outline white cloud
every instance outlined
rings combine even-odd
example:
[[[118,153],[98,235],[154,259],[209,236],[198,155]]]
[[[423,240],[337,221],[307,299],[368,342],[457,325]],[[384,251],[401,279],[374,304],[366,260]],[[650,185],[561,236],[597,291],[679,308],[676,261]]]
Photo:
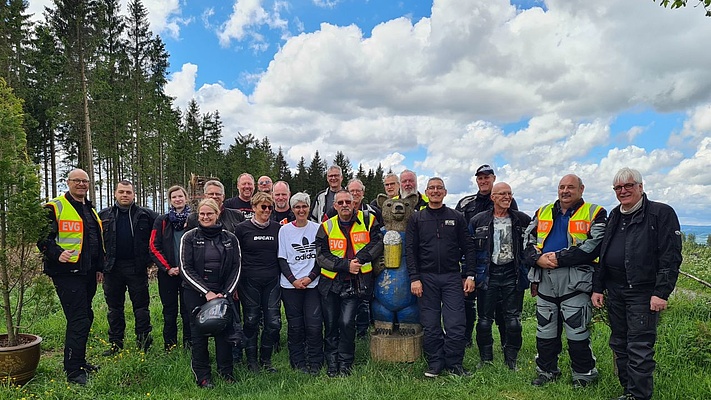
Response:
[[[181,6],[179,0],[144,0],[143,3],[148,11],[148,21],[153,32],[157,34],[166,35],[177,39],[180,35],[180,27],[192,22],[192,18],[181,18]],[[127,6],[128,0],[122,0],[122,10],[126,13],[128,8]]]
[[[198,66],[194,64],[188,63],[183,65],[181,71],[171,74],[168,81],[165,86],[165,92],[167,95],[175,98],[174,105],[180,108],[184,109],[192,98],[195,96],[195,79],[197,75]]]
[[[281,17],[281,12],[288,9],[289,3],[282,1],[275,1],[272,5],[270,13],[262,6],[262,0],[235,0],[231,13],[227,21],[222,24],[218,30],[217,35],[221,46],[228,47],[232,40],[242,41],[249,37],[251,41],[250,47],[257,51],[264,51],[267,46],[264,42],[264,38],[258,33],[258,29],[265,25],[271,29],[281,30],[283,32],[287,32],[288,26],[288,22]]]
[[[312,0],[314,5],[324,8],[334,8],[339,2],[339,0]]]
[[[287,38],[265,71],[255,77],[259,80],[251,95],[209,84],[195,90],[195,72],[189,64],[173,76],[179,99],[187,97],[191,89],[205,111],[218,108],[225,121],[225,135],[234,136],[237,131],[269,137],[275,147],[282,145],[293,166],[301,155],[308,160],[317,148],[328,161],[340,149],[357,165],[361,162],[373,169],[380,161],[385,169],[417,168],[423,185],[427,177],[436,174],[446,177],[451,205],[460,195],[477,190],[471,176],[481,163],[496,164],[499,179],[511,183],[521,206],[528,212],[555,198],[558,179],[569,171],[579,174],[586,183],[586,198],[607,206],[615,204],[609,181],[620,166],[640,168],[645,177],[645,190],[657,199],[672,202],[688,218],[708,209],[711,186],[708,174],[711,122],[711,79],[706,66],[711,65],[711,52],[698,51],[698,37],[711,37],[711,23],[693,8],[671,11],[649,2],[547,0],[547,9],[517,10],[507,1],[434,0],[431,17],[413,21],[403,17],[380,23],[367,35],[356,25],[340,26],[323,22],[318,30]],[[230,18],[219,30],[221,44],[250,40],[260,46],[259,28],[287,29],[279,14],[284,8],[272,7],[268,12],[260,0],[236,1]],[[683,128],[674,134],[657,132],[655,126],[635,126],[619,134],[625,147],[610,148],[611,124],[619,114],[635,109],[689,112]],[[630,146],[646,136],[668,134],[666,148]],[[519,129],[506,128],[508,123],[523,124]],[[689,176],[694,177],[688,189],[683,185]],[[684,199],[693,192],[695,200]]]

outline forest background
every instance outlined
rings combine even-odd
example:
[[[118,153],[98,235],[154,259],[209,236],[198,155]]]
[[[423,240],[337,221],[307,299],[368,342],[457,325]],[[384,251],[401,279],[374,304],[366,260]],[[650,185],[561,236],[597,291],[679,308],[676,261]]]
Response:
[[[45,10],[45,21],[32,22],[27,13],[27,3],[22,0],[0,1],[0,75],[23,101],[28,151],[33,161],[41,167],[44,198],[54,198],[65,189],[64,179],[68,170],[77,167],[87,170],[93,183],[89,195],[99,210],[109,204],[116,181],[127,179],[135,183],[139,203],[159,211],[166,209],[164,190],[175,183],[187,187],[192,174],[219,178],[226,185],[226,197],[236,196],[235,179],[243,172],[289,182],[294,192],[303,190],[313,195],[326,186],[326,170],[330,162],[322,158],[317,149],[309,163],[302,157],[294,169],[287,164],[282,148],[273,149],[268,138],[257,139],[252,133],[238,134],[233,143],[223,143],[223,124],[218,110],[202,111],[194,99],[183,111],[176,107],[163,90],[167,81],[168,55],[161,37],[152,33],[147,20],[147,9],[140,0],[129,1],[128,16],[120,15],[119,0],[59,0]],[[382,191],[383,168],[354,170],[348,157],[339,151],[332,162],[343,168],[345,183],[356,176],[365,183],[367,201]]]

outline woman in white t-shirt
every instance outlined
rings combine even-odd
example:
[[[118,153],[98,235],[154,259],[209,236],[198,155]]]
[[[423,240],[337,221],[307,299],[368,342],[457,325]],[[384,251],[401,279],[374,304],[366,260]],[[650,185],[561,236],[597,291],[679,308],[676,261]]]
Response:
[[[278,254],[281,276],[282,298],[288,325],[288,345],[290,364],[295,369],[313,375],[318,375],[323,361],[322,314],[319,294],[317,287],[320,271],[316,261],[315,237],[320,225],[308,220],[310,205],[310,198],[308,194],[301,192],[293,195],[290,200],[290,205],[295,215],[296,220],[282,226],[278,234],[279,246]]]

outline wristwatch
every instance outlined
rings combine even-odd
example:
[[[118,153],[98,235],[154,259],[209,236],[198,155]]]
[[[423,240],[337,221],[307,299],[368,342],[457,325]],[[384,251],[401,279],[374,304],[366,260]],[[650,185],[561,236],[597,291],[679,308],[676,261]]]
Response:
[[[475,281],[475,276],[467,276],[467,278],[466,279],[471,281]]]

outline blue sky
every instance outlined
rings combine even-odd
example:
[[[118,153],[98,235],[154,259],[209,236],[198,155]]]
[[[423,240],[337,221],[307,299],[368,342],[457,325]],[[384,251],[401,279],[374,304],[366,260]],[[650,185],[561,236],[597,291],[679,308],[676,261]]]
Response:
[[[695,7],[667,10],[651,0],[589,0],[507,1],[436,0],[432,1],[327,0],[145,0],[152,29],[163,37],[171,57],[171,76],[166,90],[182,108],[194,97],[204,112],[219,110],[225,124],[225,144],[239,132],[269,137],[275,148],[282,145],[293,167],[301,156],[309,160],[316,148],[329,160],[341,150],[355,163],[371,169],[381,163],[386,170],[415,169],[422,188],[429,176],[444,176],[449,192],[446,202],[453,205],[460,197],[476,191],[472,173],[484,162],[495,165],[498,180],[511,183],[522,210],[530,212],[555,198],[557,182],[565,173],[577,173],[586,184],[584,198],[610,208],[617,203],[610,188],[613,175],[622,165],[640,169],[645,179],[645,189],[650,198],[672,204],[684,224],[711,224],[711,61],[705,38],[711,37],[711,20]],[[30,11],[37,10],[51,0],[30,0]]]

